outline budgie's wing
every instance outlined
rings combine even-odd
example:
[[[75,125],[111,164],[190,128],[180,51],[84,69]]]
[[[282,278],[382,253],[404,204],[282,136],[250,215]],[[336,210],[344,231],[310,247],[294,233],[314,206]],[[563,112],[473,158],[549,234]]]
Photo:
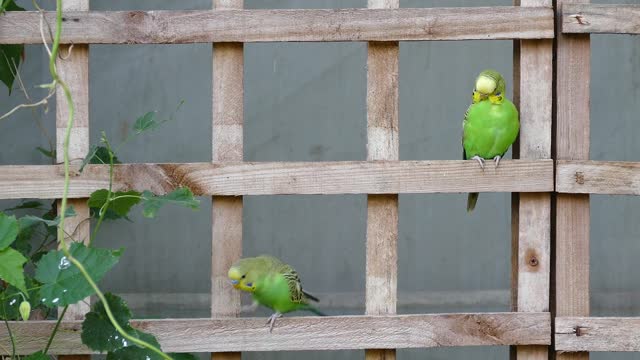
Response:
[[[301,282],[298,274],[290,265],[282,263],[278,270],[278,271],[284,278],[287,282],[289,289],[289,294],[291,302],[300,303],[305,303],[305,295],[302,289]]]

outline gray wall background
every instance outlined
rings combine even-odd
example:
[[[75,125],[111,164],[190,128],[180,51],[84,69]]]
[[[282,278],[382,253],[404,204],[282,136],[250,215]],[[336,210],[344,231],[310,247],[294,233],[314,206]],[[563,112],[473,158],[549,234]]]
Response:
[[[273,43],[245,45],[245,161],[296,161],[365,160],[366,156],[366,43]],[[508,311],[510,264],[510,202],[508,194],[482,194],[475,213],[467,215],[465,194],[400,195],[399,279],[400,313],[464,311]],[[123,162],[206,162],[211,160],[211,45],[92,45],[90,54],[91,140],[96,144],[103,129],[114,143],[121,141],[137,117],[152,109],[167,118],[181,99],[186,101],[175,120],[125,146],[118,155]],[[329,314],[355,314],[364,312],[364,291],[366,196],[257,196],[244,198],[244,252],[248,256],[269,252],[292,264],[300,273],[307,289],[322,294],[354,294],[349,305],[339,301],[347,296],[326,295]],[[174,208],[163,209],[156,221],[133,215],[133,222],[105,223],[97,246],[127,248],[119,264],[102,283],[104,289],[128,295],[137,315],[149,317],[207,317],[210,287],[211,237],[211,203],[203,197],[200,212]],[[458,42],[403,42],[400,48],[400,159],[458,159],[460,155],[460,127],[476,74],[486,67],[494,67],[510,78],[512,71],[512,41],[466,41]],[[639,161],[640,37],[601,35],[592,37],[591,159]],[[640,251],[639,199],[635,197],[593,196],[591,226],[591,294],[593,315],[640,316],[640,284],[636,264]],[[49,134],[54,135],[54,105],[47,113],[23,111],[0,123],[0,164],[48,164],[48,160],[34,149],[46,145],[47,141],[33,119],[40,118]],[[509,351],[506,347],[398,350],[398,359],[505,359]],[[92,1],[92,10],[208,9],[210,0],[169,1]],[[366,7],[366,0],[245,0],[246,8],[331,8]],[[43,94],[32,86],[49,81],[46,58],[40,46],[29,46],[21,73],[33,98]],[[402,0],[402,7],[511,5],[511,1],[450,1]],[[304,353],[308,359],[362,359],[362,351]],[[0,86],[0,113],[25,100],[17,90],[10,98],[5,88]],[[248,353],[246,359],[296,359],[301,353]],[[605,360],[640,359],[640,354],[593,354],[593,359]],[[612,0],[597,3],[640,3],[636,1]],[[417,295],[430,301],[409,301]],[[30,6],[30,2],[18,0],[21,5]]]

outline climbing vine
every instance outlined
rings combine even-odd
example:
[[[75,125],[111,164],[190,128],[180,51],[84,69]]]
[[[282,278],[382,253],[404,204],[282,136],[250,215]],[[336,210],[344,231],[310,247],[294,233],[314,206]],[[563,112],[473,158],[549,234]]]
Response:
[[[109,187],[92,192],[88,202],[93,229],[89,239],[78,239],[75,228],[66,232],[65,220],[78,215],[72,206],[67,206],[70,178],[69,146],[75,111],[72,92],[58,73],[56,67],[62,29],[62,0],[56,0],[56,20],[54,29],[41,29],[44,41],[46,32],[52,34],[51,48],[43,41],[49,57],[49,70],[52,82],[39,86],[50,90],[42,100],[20,105],[1,115],[0,120],[7,118],[20,109],[47,106],[47,101],[56,91],[61,91],[67,100],[68,116],[63,146],[64,189],[62,199],[48,204],[38,201],[24,201],[19,205],[0,211],[0,315],[11,341],[11,349],[0,348],[3,352],[11,354],[11,359],[35,360],[50,359],[48,354],[68,307],[94,295],[99,299],[85,316],[81,337],[83,343],[94,351],[107,353],[107,360],[134,359],[174,359],[179,360],[196,359],[192,354],[165,354],[154,336],[136,329],[130,325],[131,313],[123,299],[111,293],[103,293],[97,284],[120,259],[123,250],[94,247],[94,240],[104,221],[126,219],[134,207],[140,205],[144,216],[152,219],[163,206],[172,204],[194,209],[199,209],[199,202],[188,188],[179,188],[167,194],[161,195],[146,191],[113,191],[114,166],[120,162],[116,154],[117,150],[131,138],[156,128],[167,120],[157,121],[155,112],[149,112],[136,119],[129,135],[121,144],[114,148],[103,131],[99,145],[92,147],[83,161],[79,171],[91,164],[106,164],[109,169]],[[57,320],[44,349],[25,357],[16,354],[21,340],[13,335],[11,321],[26,321],[32,318],[56,318]],[[24,61],[24,45],[0,45],[0,79],[11,91],[17,78],[26,96],[30,101],[19,74],[20,61]],[[25,10],[11,0],[0,0],[0,12]],[[54,159],[56,155],[50,140],[50,149],[37,148],[40,152]],[[44,13],[34,0],[34,4],[44,20]]]

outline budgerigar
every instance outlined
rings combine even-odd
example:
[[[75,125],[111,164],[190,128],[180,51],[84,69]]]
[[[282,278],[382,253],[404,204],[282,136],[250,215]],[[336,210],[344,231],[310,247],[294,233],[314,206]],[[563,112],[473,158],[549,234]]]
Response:
[[[271,332],[276,321],[282,314],[298,310],[306,310],[321,316],[326,316],[316,308],[308,303],[310,299],[318,303],[318,299],[302,289],[300,278],[295,270],[289,265],[272,256],[266,255],[241,259],[232,265],[228,271],[228,276],[234,288],[251,293],[254,301],[275,311],[269,318],[267,323]]]
[[[497,168],[501,158],[515,141],[519,131],[519,117],[518,112],[514,104],[506,98],[505,89],[505,81],[501,74],[494,70],[484,70],[477,77],[473,93],[472,102],[465,115],[463,123],[463,136],[462,140],[463,150],[463,159],[470,159],[477,160],[480,166],[484,171],[484,159],[493,159]],[[470,193],[468,196],[467,211],[472,211],[475,207],[479,193]]]

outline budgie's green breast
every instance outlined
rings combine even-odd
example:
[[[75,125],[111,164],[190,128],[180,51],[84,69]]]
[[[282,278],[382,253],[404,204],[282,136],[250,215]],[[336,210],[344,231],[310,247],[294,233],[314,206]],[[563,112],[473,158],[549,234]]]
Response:
[[[476,155],[486,159],[491,159],[498,155],[502,156],[514,142],[519,132],[519,128],[518,111],[512,102],[505,98],[501,104],[493,104],[487,100],[479,102],[470,106],[463,124],[463,145],[465,152],[465,158],[470,159]]]
[[[301,301],[293,301],[290,291],[289,283],[283,274],[275,273],[271,273],[256,283],[256,290],[253,294],[254,300],[263,305],[283,314],[289,312],[297,310],[303,307],[306,303],[301,299]]]

